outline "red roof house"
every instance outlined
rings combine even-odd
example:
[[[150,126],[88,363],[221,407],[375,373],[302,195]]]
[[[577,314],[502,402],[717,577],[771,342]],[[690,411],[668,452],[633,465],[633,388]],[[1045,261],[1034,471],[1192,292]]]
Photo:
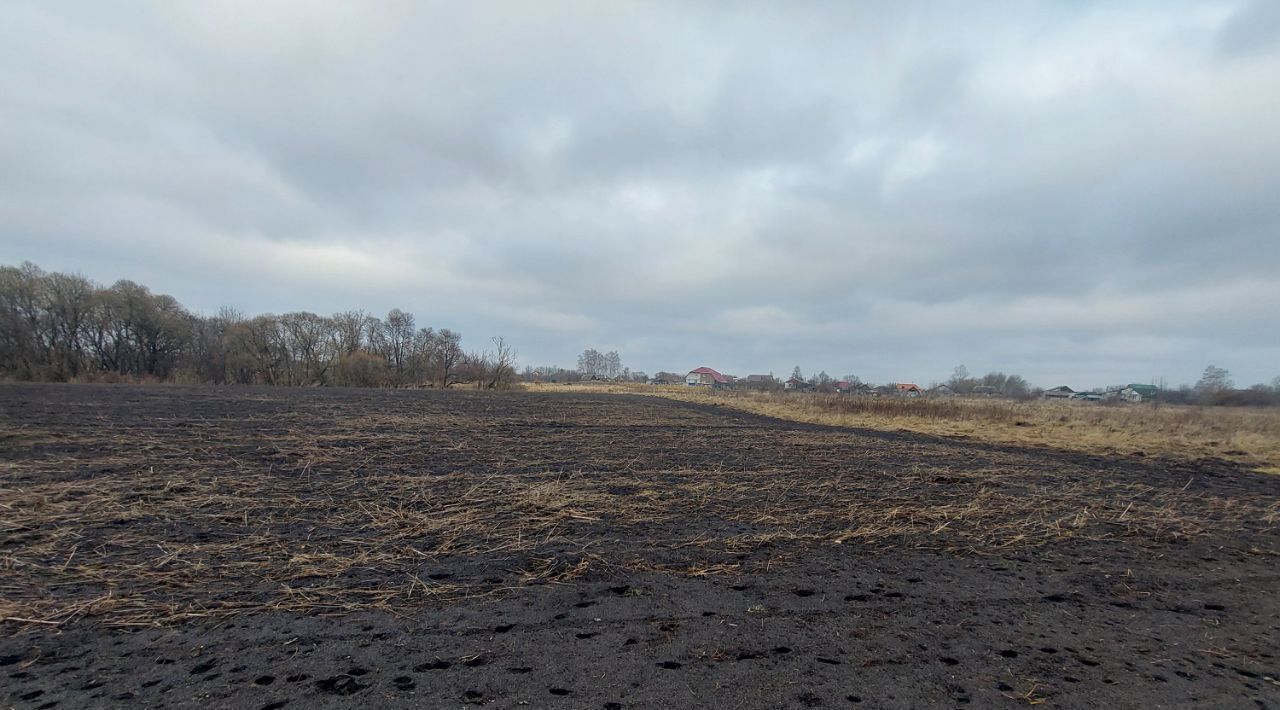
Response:
[[[713,369],[708,367],[699,367],[689,372],[686,377],[686,384],[690,386],[729,386],[730,380],[725,376]]]

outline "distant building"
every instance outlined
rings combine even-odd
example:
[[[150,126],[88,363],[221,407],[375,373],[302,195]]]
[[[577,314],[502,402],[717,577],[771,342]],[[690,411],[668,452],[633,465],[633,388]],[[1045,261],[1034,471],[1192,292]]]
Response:
[[[1129,402],[1137,402],[1150,401],[1155,400],[1159,393],[1159,388],[1153,385],[1135,384],[1129,384],[1119,391],[1118,395],[1120,399]]]
[[[813,389],[814,385],[800,378],[793,377],[784,382],[784,388],[788,390],[801,391],[807,391]]]
[[[685,381],[686,385],[691,386],[726,387],[731,384],[730,379],[711,368],[707,367],[699,367],[689,372],[686,376]]]
[[[996,387],[987,385],[978,385],[972,388],[972,394],[982,396],[994,396],[1000,393]]]
[[[1045,391],[1042,396],[1046,399],[1070,399],[1075,393],[1071,388],[1065,385],[1063,385],[1046,390]]]
[[[739,382],[744,383],[746,387],[756,389],[767,389],[771,388],[777,384],[777,380],[771,375],[762,375],[754,374],[748,376]]]
[[[922,393],[921,387],[913,383],[895,383],[895,392],[898,396],[911,397],[919,397]]]
[[[940,384],[929,390],[929,394],[935,396],[951,396],[955,394],[953,388],[945,384]]]

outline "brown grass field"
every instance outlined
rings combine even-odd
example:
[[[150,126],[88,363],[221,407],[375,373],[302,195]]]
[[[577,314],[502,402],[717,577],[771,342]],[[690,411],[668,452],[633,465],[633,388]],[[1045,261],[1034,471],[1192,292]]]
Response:
[[[1194,460],[1157,457],[1177,450],[1147,445],[1145,458],[1051,449],[1028,433],[1030,447],[770,419],[753,411],[861,425],[882,413],[844,410],[828,397],[804,400],[671,393],[687,401],[613,393],[262,389],[11,384],[0,388],[0,668],[9,680],[0,700],[16,707],[344,707],[359,697],[375,706],[748,707],[1092,706],[1255,707],[1277,703],[1280,612],[1275,595],[1280,509],[1280,477],[1255,474],[1220,456]],[[952,436],[995,420],[1004,405],[946,404],[965,415],[902,415],[902,430],[926,421]],[[1068,421],[1086,432],[1149,414],[1172,423],[1201,413],[1072,408]],[[1016,405],[1000,418],[1017,434],[1058,420],[1049,407]]]
[[[1007,444],[1039,446],[1093,453],[1172,457],[1188,459],[1222,459],[1238,462],[1260,472],[1280,474],[1280,408],[1190,406],[1186,405],[1118,404],[1042,400],[1022,401],[963,397],[915,399],[778,392],[720,391],[691,387],[593,383],[568,385],[526,384],[532,391],[581,391],[643,394],[727,407],[782,419],[827,425],[902,431]]]

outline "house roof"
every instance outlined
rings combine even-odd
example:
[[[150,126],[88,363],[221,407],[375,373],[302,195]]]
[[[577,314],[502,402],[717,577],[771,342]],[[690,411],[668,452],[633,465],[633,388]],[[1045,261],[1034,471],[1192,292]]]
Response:
[[[1128,384],[1127,388],[1141,394],[1156,394],[1159,390],[1157,386],[1148,384]]]
[[[913,389],[918,390],[920,389],[917,384],[911,383],[897,383],[896,388],[900,390],[911,390]]]
[[[1063,392],[1070,393],[1074,392],[1069,386],[1063,385],[1052,388],[1046,391],[1053,392]]]
[[[689,372],[688,375],[699,374],[705,374],[711,376],[714,382],[724,384],[728,384],[730,379],[713,369],[708,367],[699,367]]]

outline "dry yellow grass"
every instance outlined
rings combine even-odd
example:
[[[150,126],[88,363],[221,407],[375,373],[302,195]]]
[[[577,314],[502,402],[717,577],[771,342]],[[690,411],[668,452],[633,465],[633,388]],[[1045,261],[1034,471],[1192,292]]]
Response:
[[[1085,460],[1050,460],[1018,450],[974,449],[959,457],[948,444],[891,437],[873,444],[832,430],[725,421],[709,408],[631,406],[613,396],[497,397],[485,393],[299,389],[19,387],[6,391],[16,406],[0,409],[0,628],[55,628],[92,616],[112,626],[135,627],[255,613],[340,614],[364,610],[405,613],[446,602],[601,575],[659,572],[695,576],[756,573],[787,565],[814,547],[845,545],[876,551],[933,550],[979,555],[1073,543],[1102,543],[1161,550],[1174,540],[1209,539],[1247,554],[1272,556],[1280,505],[1272,479],[1223,480],[1177,462],[1173,476],[1152,467]],[[663,395],[745,406],[783,405],[840,408],[864,405],[898,413],[901,402],[868,398],[734,396],[672,389]],[[1000,409],[944,401],[915,409],[938,415],[962,411],[999,420]],[[691,447],[687,430],[708,429],[706,441]]]
[[[1112,406],[1086,402],[1038,401],[1020,402],[996,399],[907,399],[778,392],[720,391],[690,387],[592,383],[567,385],[538,384],[525,386],[536,391],[582,391],[640,394],[720,406],[782,419],[818,424],[903,431],[1008,444],[1041,446],[1085,452],[1172,457],[1187,459],[1215,458],[1236,461],[1263,473],[1280,474],[1280,409],[1131,404]]]

